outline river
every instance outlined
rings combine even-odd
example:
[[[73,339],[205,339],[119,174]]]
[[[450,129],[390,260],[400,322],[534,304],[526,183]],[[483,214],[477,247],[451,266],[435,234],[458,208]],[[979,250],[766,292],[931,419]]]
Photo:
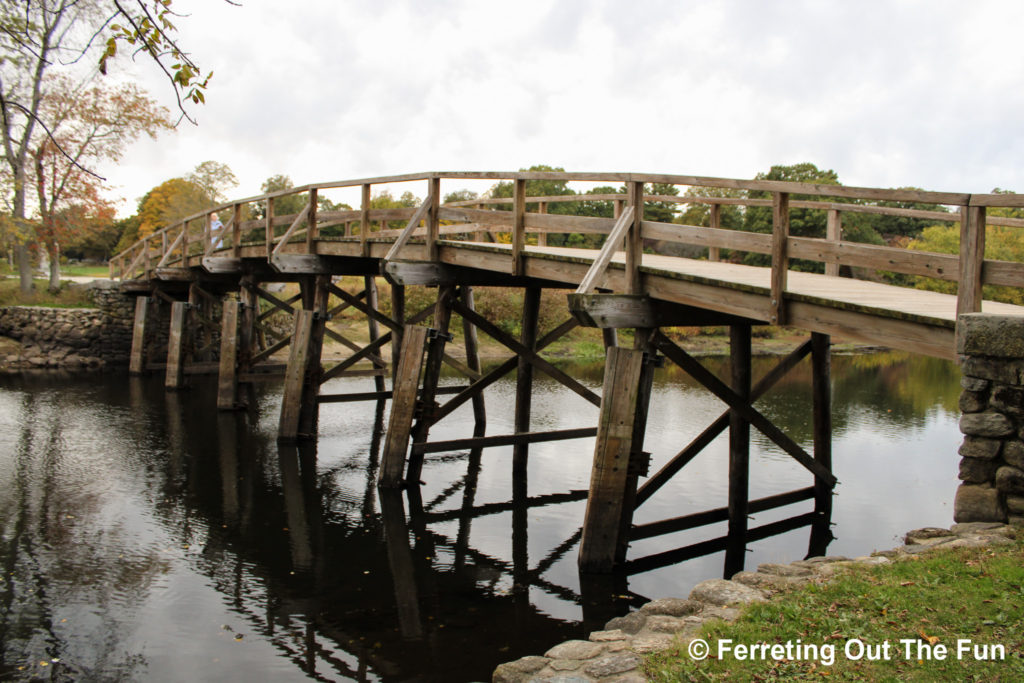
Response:
[[[588,488],[593,439],[534,444],[529,451],[527,482],[512,486],[512,447],[427,456],[420,488],[407,494],[378,492],[374,484],[386,406],[368,403],[322,405],[317,443],[280,449],[275,441],[280,387],[259,386],[249,411],[217,414],[210,379],[195,379],[191,390],[167,394],[159,377],[46,375],[0,376],[0,679],[107,680],[488,680],[495,665],[585,634],[604,619],[650,597],[685,596],[697,581],[723,575],[722,551],[644,573],[581,585],[575,558],[585,502],[577,492]],[[896,545],[910,527],[950,525],[957,473],[959,372],[953,364],[923,357],[881,353],[833,356],[834,471],[838,478],[828,553],[853,556]],[[679,372],[663,369],[656,378],[646,443],[654,471],[722,412],[724,405]],[[727,491],[727,443],[722,436],[636,512],[636,524],[725,506]],[[808,450],[811,442],[810,369],[806,361],[756,405]],[[537,372],[533,405],[534,431],[595,425],[597,408]],[[752,437],[751,499],[811,485],[808,472],[754,430]],[[806,526],[748,545],[745,566],[801,559],[809,550]],[[633,543],[630,559],[721,537],[725,523]],[[511,433],[514,378],[487,390],[488,434]],[[432,440],[471,436],[473,415],[466,405],[432,430]],[[751,527],[810,511],[811,501],[753,516]],[[565,366],[582,383],[599,391],[601,366]],[[369,380],[347,378],[324,386],[327,393],[373,390]],[[708,367],[723,377],[727,362],[705,358]],[[755,381],[774,360],[757,358]]]

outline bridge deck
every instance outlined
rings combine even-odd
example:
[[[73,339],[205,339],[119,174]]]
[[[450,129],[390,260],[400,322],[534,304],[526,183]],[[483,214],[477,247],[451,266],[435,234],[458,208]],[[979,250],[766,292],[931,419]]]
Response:
[[[790,270],[785,297],[788,311],[787,324],[795,327],[948,359],[955,358],[955,331],[957,296],[855,279]],[[767,321],[771,294],[769,268],[644,253],[641,267],[645,291],[653,298],[763,321]],[[580,283],[597,256],[597,250],[529,245],[524,248],[524,275],[575,286]],[[438,259],[443,263],[509,274],[512,268],[511,246],[506,244],[441,240]],[[600,287],[622,292],[625,288],[625,253],[616,253]],[[319,242],[316,249],[320,255],[357,256],[358,241],[345,238]],[[984,312],[1024,316],[1023,306],[987,301],[982,302]],[[425,246],[411,243],[399,255],[401,259],[424,260]],[[371,243],[370,257],[382,258],[390,243]],[[285,253],[305,253],[305,244],[288,245]]]

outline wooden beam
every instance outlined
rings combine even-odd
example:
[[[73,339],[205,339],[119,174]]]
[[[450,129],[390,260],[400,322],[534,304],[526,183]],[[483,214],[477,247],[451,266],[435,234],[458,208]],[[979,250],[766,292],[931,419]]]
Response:
[[[477,374],[476,380],[482,377],[477,330],[476,326],[470,321],[463,319],[463,336],[466,355],[466,363],[469,369]],[[481,392],[471,398],[474,415],[474,436],[482,436],[486,429],[486,410],[484,398]],[[462,286],[460,295],[463,303],[467,308],[475,311],[475,305],[473,289],[471,286]]]
[[[517,177],[513,182],[512,233],[512,267],[511,274],[516,275],[521,275],[523,271],[522,256],[524,251],[526,236],[525,216],[526,212],[526,180]]]
[[[828,471],[832,471],[832,420],[830,348],[831,343],[829,335],[812,333],[812,362],[813,448],[815,460]],[[816,477],[814,484],[815,513],[822,519],[822,524],[815,527],[812,531],[811,548],[819,547],[831,539],[831,531],[828,524],[832,514],[832,487],[825,482]]]
[[[577,294],[587,294],[593,291],[602,280],[613,255],[632,226],[634,207],[629,205],[623,212],[613,227],[599,253],[576,291]]]
[[[150,297],[141,296],[136,298],[133,326],[133,332],[129,363],[129,373],[136,376],[145,372],[147,319]]]
[[[188,303],[176,301],[171,306],[170,330],[168,340],[168,350],[165,383],[165,389],[180,389],[184,387],[184,356],[187,343],[187,334],[186,323]]]
[[[370,222],[369,213],[371,205],[371,184],[365,183],[361,187],[360,224],[360,254],[365,257],[369,255],[368,235],[370,231]]]
[[[408,324],[404,330],[400,360],[397,365],[394,395],[385,442],[381,457],[381,467],[379,471],[379,484],[383,487],[394,487],[402,484],[405,468],[407,452],[416,408],[419,383],[428,331],[425,327]]]
[[[440,289],[433,317],[433,330],[429,336],[420,397],[420,411],[411,434],[413,443],[421,443],[427,440],[430,428],[434,422],[432,413],[436,406],[436,392],[444,359],[444,354],[451,314],[451,302],[454,297],[454,287],[448,286]],[[419,482],[423,459],[422,454],[414,452],[409,457],[406,479],[410,482]]]
[[[644,353],[637,350],[613,347],[608,349],[606,363],[600,415],[591,478],[578,560],[580,571],[587,573],[607,573],[624,560],[627,538],[620,538],[623,509],[630,457],[634,449],[634,440],[642,440],[644,435],[633,433]]]
[[[721,228],[721,205],[717,203],[709,205],[709,227],[713,230],[717,230]],[[708,252],[708,256],[709,260],[715,262],[720,261],[720,248],[716,246],[710,246]]]
[[[729,426],[731,410],[727,410],[699,435],[664,465],[660,470],[641,485],[637,491],[636,502],[637,508],[645,502]],[[805,357],[811,352],[811,342],[807,341],[789,354],[761,379],[751,390],[751,403],[761,397]]]
[[[835,209],[829,209],[827,214],[826,239],[830,242],[837,244],[841,241],[842,237],[841,218],[840,212]],[[825,265],[825,274],[831,276],[839,276],[839,262],[827,262]]]
[[[412,452],[424,454],[428,453],[447,452],[470,449],[544,442],[592,437],[597,434],[597,428],[581,428],[536,432],[519,432],[509,435],[486,436],[433,442],[413,443]]]
[[[217,401],[218,410],[231,410],[238,407],[237,393],[238,381],[238,356],[239,322],[241,303],[236,300],[228,300],[223,302]]]
[[[745,537],[748,526],[750,439],[750,423],[737,411],[730,408],[729,421],[729,444],[728,535],[735,541],[726,551],[724,578],[730,578],[736,573],[743,570],[745,561],[745,544],[741,542]],[[731,377],[732,391],[744,401],[749,402],[751,395],[751,326],[747,324],[730,325]]]
[[[389,261],[395,258],[408,241],[419,224],[428,213],[433,202],[433,198],[429,195],[424,202],[417,209],[402,232],[392,245],[384,258],[384,261]]]
[[[786,324],[785,298],[789,264],[788,250],[789,226],[789,194],[784,192],[775,192],[773,196],[773,222],[771,263],[771,291],[768,318],[772,324],[781,325]]]
[[[655,333],[654,343],[666,356],[727,404],[793,458],[830,486],[834,486],[836,482],[834,475],[819,464],[798,445],[745,400],[739,396],[692,357],[666,337],[662,332]]]
[[[959,283],[957,293],[957,315],[981,311],[982,297],[982,267],[984,258],[985,240],[986,208],[982,206],[969,206],[962,209],[960,253]]]
[[[633,210],[632,224],[626,238],[626,271],[627,285],[626,294],[642,294],[643,290],[640,269],[642,263],[643,249],[642,224],[644,216],[644,182],[633,181],[628,184],[628,199],[630,206]]]
[[[310,342],[313,331],[314,314],[312,310],[297,309],[294,314],[294,324],[289,358],[285,378],[278,433],[278,440],[288,442],[296,440],[299,436],[299,428],[303,388],[309,362]]]

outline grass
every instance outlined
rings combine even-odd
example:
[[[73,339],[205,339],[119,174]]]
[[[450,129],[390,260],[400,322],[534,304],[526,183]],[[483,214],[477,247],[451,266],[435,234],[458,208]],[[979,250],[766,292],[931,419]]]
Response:
[[[69,308],[88,308],[94,305],[83,288],[76,288],[62,287],[58,293],[54,294],[47,291],[48,280],[34,279],[35,289],[27,296],[20,291],[19,282],[17,277],[0,278],[0,306],[35,306]]]
[[[784,643],[818,646],[818,653],[806,652],[803,658],[773,660],[770,656],[741,661],[728,653],[722,658],[694,662],[683,645],[647,658],[647,673],[652,681],[786,680],[845,681],[1024,681],[1024,627],[1021,622],[1024,600],[1024,540],[987,549],[940,550],[882,566],[852,568],[824,585],[812,585],[747,609],[735,623],[706,625],[698,636],[711,644],[712,655],[716,654],[719,639],[731,639],[733,643]],[[834,647],[834,663],[829,666],[826,646]],[[856,658],[860,646],[853,639],[871,647]],[[966,650],[958,653],[958,641],[968,641]],[[844,652],[849,642],[850,657]]]

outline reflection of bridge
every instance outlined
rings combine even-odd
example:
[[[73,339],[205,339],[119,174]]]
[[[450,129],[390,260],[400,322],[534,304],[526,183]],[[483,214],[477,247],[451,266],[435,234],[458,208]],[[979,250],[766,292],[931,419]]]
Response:
[[[816,511],[806,521],[828,517],[831,492],[829,334],[946,358],[953,357],[956,314],[981,310],[1024,314],[1023,307],[981,301],[982,284],[1024,286],[1024,264],[984,260],[985,224],[1024,226],[1022,220],[986,216],[987,207],[1024,206],[1024,201],[1011,195],[976,195],[654,175],[541,173],[430,173],[306,186],[216,207],[232,217],[215,232],[207,212],[148,236],[112,261],[112,272],[138,297],[131,371],[165,368],[167,388],[182,387],[187,372],[218,372],[218,407],[229,410],[239,404],[239,384],[275,376],[285,378],[279,437],[286,441],[315,435],[319,404],[392,399],[379,479],[384,487],[417,482],[426,453],[514,445],[513,486],[524,477],[527,443],[597,435],[579,561],[586,571],[606,571],[625,562],[628,541],[727,519],[733,540],[753,538],[746,514],[814,498]],[[644,483],[649,457],[642,449],[652,374],[660,356],[678,364],[726,404],[721,417]],[[730,433],[730,493],[727,507],[632,528],[632,513],[719,434]],[[842,215],[859,212],[960,223],[961,248],[959,257],[842,241]],[[813,367],[814,447],[810,454],[753,407],[756,400],[808,354]],[[748,501],[749,431],[751,424],[813,474],[813,487]],[[530,432],[532,370],[550,375],[599,409],[596,428]],[[540,352],[578,324],[602,328],[607,351],[604,386],[600,396],[545,359]],[[526,197],[526,182],[536,180],[625,183],[625,195],[577,195],[572,200],[614,202],[613,217],[548,214],[548,206],[564,197]],[[731,337],[731,378],[718,379],[664,333],[663,327],[729,325]],[[751,328],[762,324],[785,324],[811,333],[809,339],[755,384],[750,371]],[[475,311],[473,287],[512,286],[525,291],[520,336],[515,338]],[[516,369],[515,434],[485,435],[484,388]],[[510,179],[513,197],[441,205],[441,182]],[[839,276],[841,266],[955,281],[956,296]],[[710,204],[707,227],[645,221],[644,207],[651,201]],[[371,187],[425,181],[428,199],[416,209],[371,209]],[[722,229],[721,206],[772,207],[771,235]],[[451,441],[429,442],[430,428],[468,402],[477,420],[473,436]],[[570,289],[568,320],[541,335],[538,312],[542,288]],[[746,191],[766,198],[645,196],[645,182]],[[350,307],[367,316],[370,344],[360,345],[329,326],[331,316]],[[319,387],[330,378],[355,372],[373,375],[377,391],[343,395],[322,394]],[[825,239],[789,235],[792,209],[825,212],[828,226]],[[514,354],[494,369],[482,371],[477,352],[477,333],[483,331]],[[600,251],[549,246],[551,235],[598,233],[607,237]],[[320,200],[334,190],[361,188],[360,210],[320,211]],[[407,285],[437,287],[436,301],[421,311],[406,312]],[[453,314],[462,318],[466,360],[445,353]],[[694,254],[706,248],[707,259],[644,253],[645,244],[686,244]],[[152,362],[161,350],[153,321],[161,314],[161,302],[170,304],[165,364]],[[722,262],[722,250],[770,255],[770,268]],[[349,347],[353,355],[327,368],[321,355],[325,338]],[[958,207],[956,214],[890,207],[897,202],[923,202]],[[299,293],[287,300],[273,295],[264,282],[298,282]],[[279,312],[293,317],[291,334],[275,336],[268,322]],[[469,380],[462,386],[438,387],[445,363]],[[378,305],[378,272],[390,281],[390,309]],[[303,197],[305,208],[285,216],[277,213],[290,194]],[[793,260],[824,263],[824,274],[790,271]],[[633,349],[618,346],[616,329],[634,329]],[[358,294],[335,284],[338,277],[362,277]],[[289,347],[288,365],[273,364],[272,355]],[[633,567],[656,565],[659,558],[640,558]],[[405,229],[391,229],[391,221],[405,221]],[[390,363],[381,350],[390,343]],[[431,317],[431,329],[417,325]]]

